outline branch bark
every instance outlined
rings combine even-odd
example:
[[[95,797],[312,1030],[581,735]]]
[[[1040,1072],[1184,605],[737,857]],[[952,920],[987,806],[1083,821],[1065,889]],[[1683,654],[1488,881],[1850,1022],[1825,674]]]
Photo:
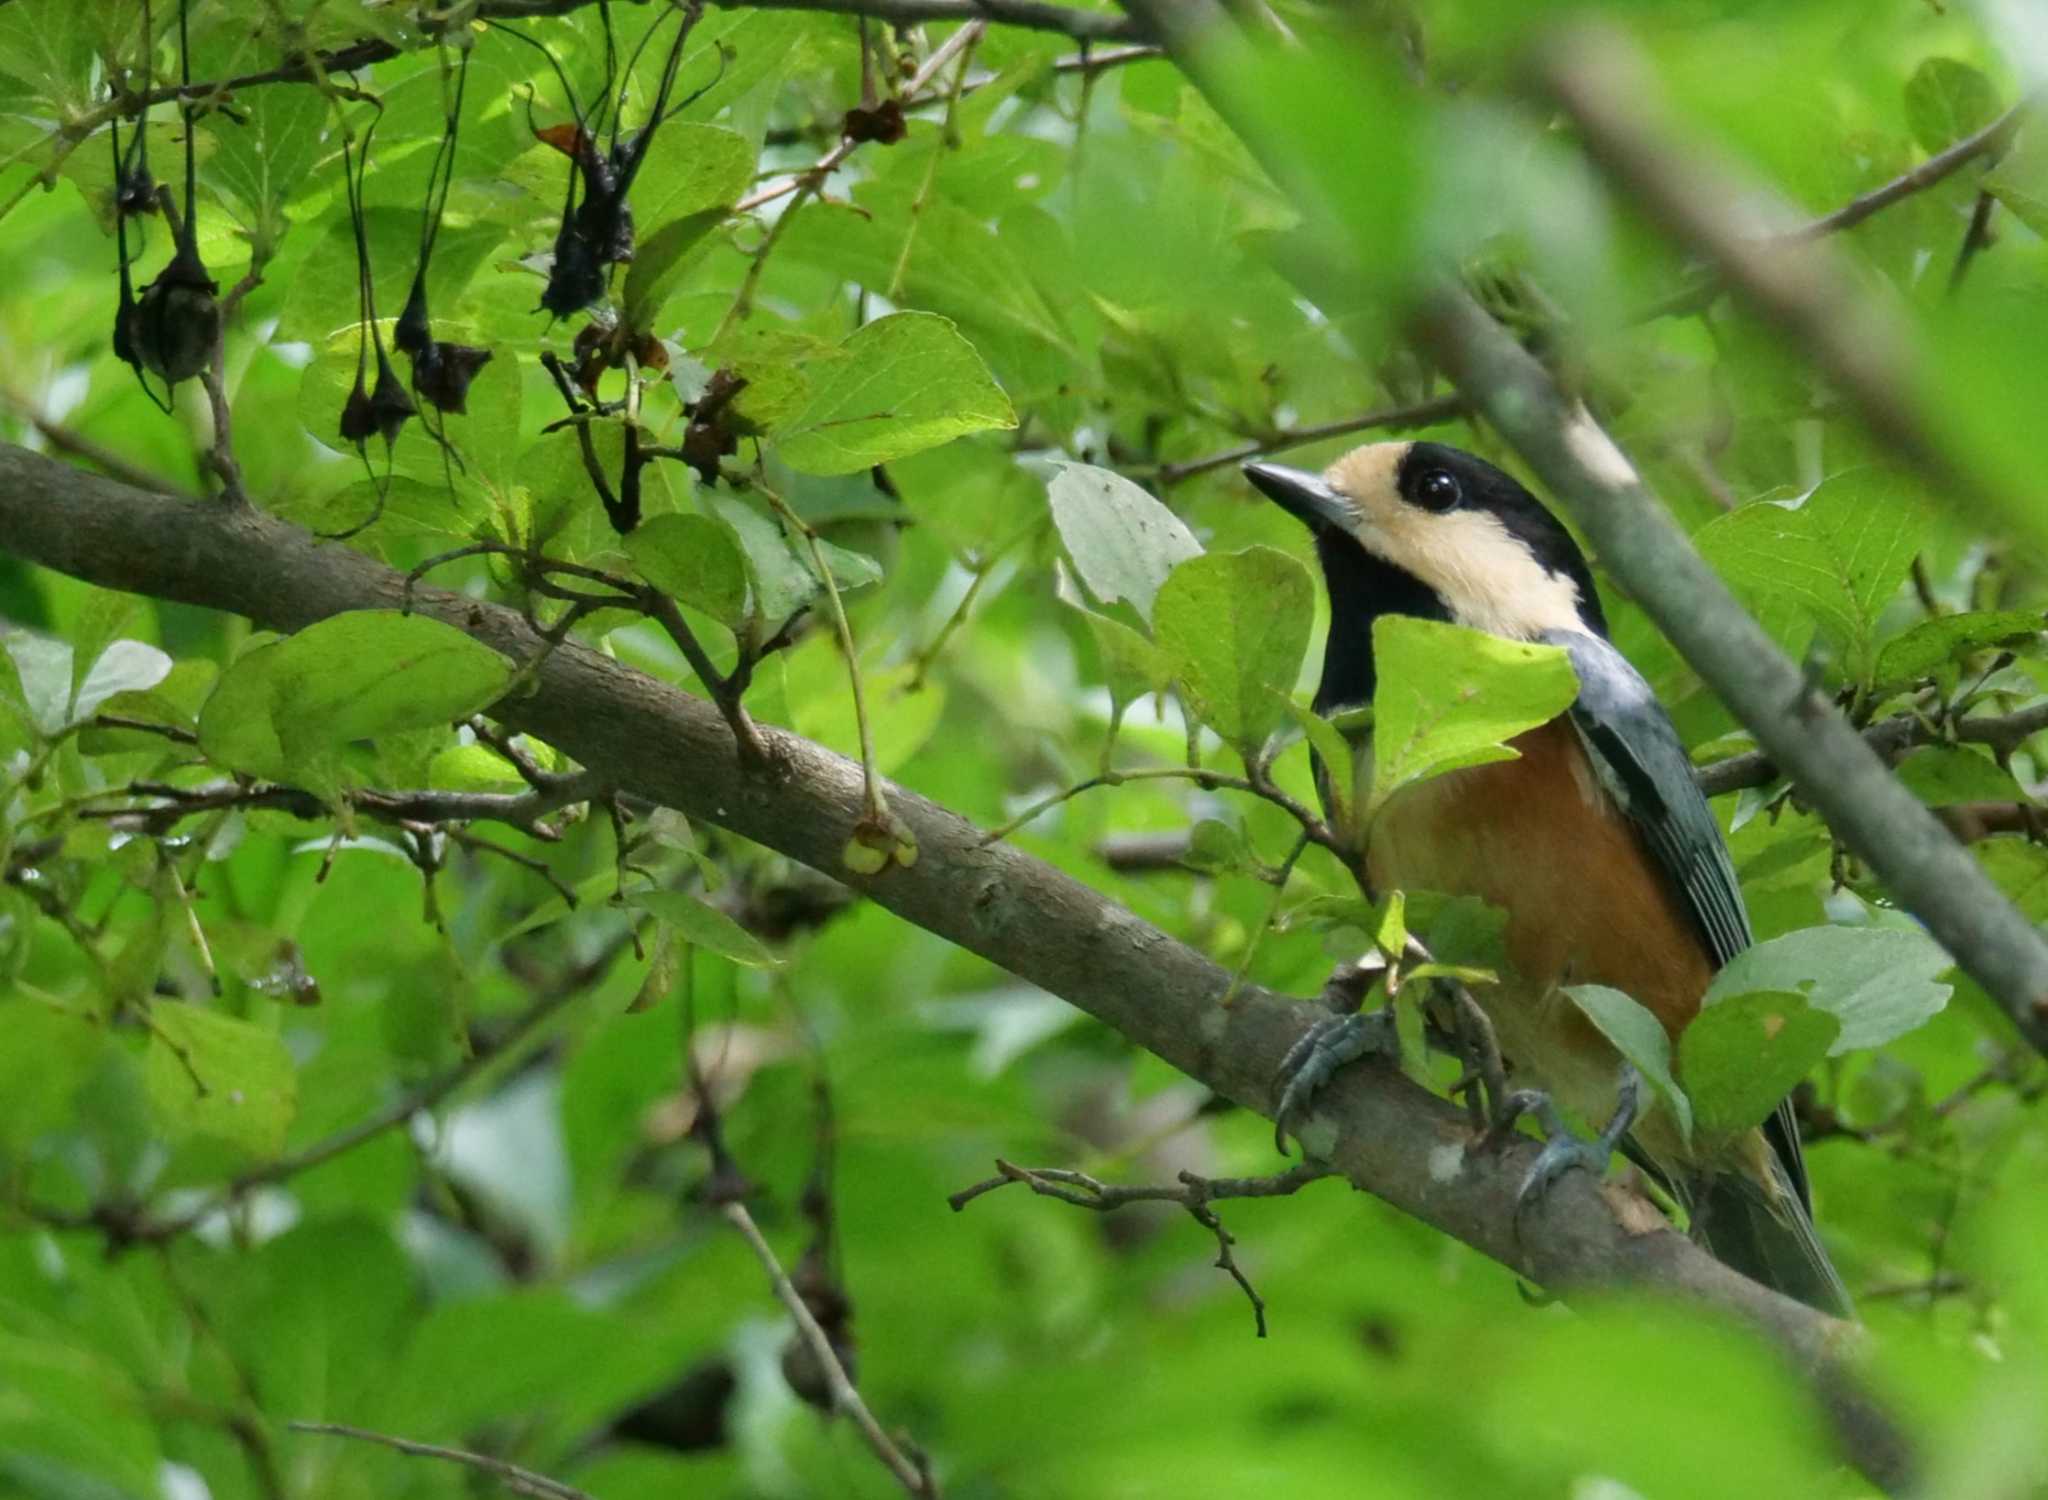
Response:
[[[914,865],[856,877],[839,859],[864,806],[859,765],[782,731],[763,728],[777,773],[749,773],[717,707],[571,642],[546,654],[526,694],[493,711],[501,725],[542,738],[615,786],[753,839],[850,885],[893,912],[1064,998],[1222,1095],[1270,1117],[1275,1068],[1316,1011],[1294,999],[1240,983],[1225,970],[1064,873],[1009,846],[986,844],[974,824],[902,787],[889,787],[890,806],[912,829],[921,854]],[[1323,1157],[1354,1184],[1474,1247],[1537,1284],[1559,1290],[1624,1285],[1657,1290],[1730,1314],[1766,1332],[1812,1373],[1839,1373],[1853,1330],[1737,1275],[1674,1232],[1653,1208],[1618,1186],[1571,1173],[1517,1225],[1516,1197],[1538,1147],[1517,1139],[1498,1152],[1477,1150],[1464,1113],[1389,1069],[1356,1068],[1327,1090],[1304,1131]],[[0,445],[0,544],[21,558],[103,586],[238,613],[264,627],[289,632],[348,609],[399,608],[408,590],[402,573],[253,509],[182,503],[142,492],[18,448]],[[542,654],[544,640],[516,611],[445,591],[414,587],[413,606],[524,662]]]

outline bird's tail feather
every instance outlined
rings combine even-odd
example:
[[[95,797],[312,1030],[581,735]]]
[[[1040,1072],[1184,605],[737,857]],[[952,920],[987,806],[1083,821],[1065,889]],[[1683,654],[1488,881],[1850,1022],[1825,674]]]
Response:
[[[1855,1317],[1848,1291],[1820,1242],[1812,1220],[1778,1161],[1772,1156],[1766,1166],[1773,1180],[1768,1185],[1737,1172],[1712,1174],[1691,1184],[1693,1236],[1715,1257],[1746,1276],[1821,1311],[1843,1318]]]

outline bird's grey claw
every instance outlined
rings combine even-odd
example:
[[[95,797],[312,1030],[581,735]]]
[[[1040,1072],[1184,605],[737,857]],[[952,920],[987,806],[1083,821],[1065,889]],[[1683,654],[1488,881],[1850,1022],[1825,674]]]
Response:
[[[1297,1116],[1307,1111],[1320,1089],[1344,1066],[1367,1056],[1398,1057],[1399,1045],[1395,1020],[1391,1005],[1377,1010],[1327,1018],[1314,1023],[1288,1051],[1275,1074],[1282,1093],[1275,1114],[1275,1144],[1280,1154],[1287,1154],[1287,1137]]]
[[[1590,1139],[1577,1135],[1565,1123],[1546,1094],[1527,1090],[1511,1096],[1506,1110],[1507,1122],[1523,1113],[1535,1113],[1545,1128],[1545,1143],[1516,1196],[1516,1219],[1539,1201],[1565,1172],[1580,1167],[1602,1178],[1613,1154],[1639,1115],[1641,1076],[1632,1066],[1624,1066],[1614,1114],[1596,1136]]]

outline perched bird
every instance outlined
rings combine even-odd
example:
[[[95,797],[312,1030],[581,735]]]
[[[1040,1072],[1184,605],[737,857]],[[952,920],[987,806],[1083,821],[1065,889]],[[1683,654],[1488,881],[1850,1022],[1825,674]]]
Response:
[[[1508,973],[1475,991],[1516,1074],[1586,1120],[1609,1123],[1596,1142],[1581,1142],[1556,1127],[1530,1183],[1538,1188],[1569,1164],[1603,1169],[1616,1146],[1660,1177],[1691,1214],[1695,1236],[1731,1267],[1825,1311],[1848,1314],[1847,1292],[1816,1237],[1795,1120],[1787,1103],[1761,1128],[1719,1148],[1689,1148],[1667,1108],[1653,1100],[1638,1112],[1639,1081],[1562,987],[1591,982],[1625,991],[1657,1017],[1675,1046],[1715,972],[1752,941],[1731,858],[1674,727],[1646,682],[1612,645],[1587,562],[1567,530],[1514,478],[1472,455],[1431,442],[1385,442],[1357,448],[1319,475],[1272,463],[1246,465],[1251,483],[1311,529],[1330,600],[1331,624],[1315,709],[1326,714],[1371,703],[1376,682],[1372,628],[1379,615],[1410,615],[1566,649],[1580,682],[1568,713],[1512,741],[1519,758],[1449,772],[1401,791],[1363,828],[1348,829],[1369,891],[1424,890],[1479,898],[1505,912]],[[1310,1057],[1295,1077],[1312,1089],[1344,1054]],[[1357,1056],[1364,1032],[1355,1026],[1328,1044]],[[1370,783],[1370,747],[1359,746],[1359,776]]]

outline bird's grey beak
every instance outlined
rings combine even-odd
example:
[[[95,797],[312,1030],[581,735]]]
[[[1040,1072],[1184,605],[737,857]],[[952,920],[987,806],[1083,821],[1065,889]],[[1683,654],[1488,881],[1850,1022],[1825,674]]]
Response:
[[[1352,508],[1346,498],[1316,474],[1279,464],[1255,462],[1243,465],[1243,473],[1258,490],[1315,531],[1331,528],[1348,531],[1353,523]]]

